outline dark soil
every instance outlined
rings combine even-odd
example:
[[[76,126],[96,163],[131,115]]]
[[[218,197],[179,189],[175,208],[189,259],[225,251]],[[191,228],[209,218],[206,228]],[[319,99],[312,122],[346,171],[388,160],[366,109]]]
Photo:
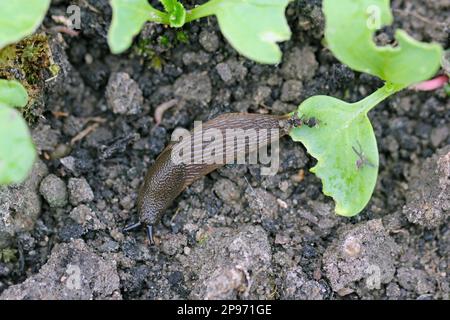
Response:
[[[383,103],[370,114],[380,150],[380,174],[373,198],[361,214],[351,219],[334,216],[333,200],[321,194],[321,181],[308,171],[315,163],[302,146],[284,137],[281,143],[281,168],[275,177],[260,176],[260,166],[226,166],[196,182],[177,199],[156,228],[156,245],[150,246],[143,230],[123,235],[122,227],[138,219],[135,205],[138,189],[148,168],[170,140],[171,133],[179,126],[191,130],[194,120],[205,120],[226,112],[247,112],[283,114],[293,110],[307,97],[323,94],[350,101],[360,100],[382,85],[378,79],[354,72],[337,61],[322,44],[324,21],[319,0],[298,0],[290,4],[286,14],[294,36],[282,45],[283,61],[279,66],[260,65],[243,58],[224,40],[214,18],[203,19],[178,31],[149,23],[127,53],[116,57],[110,53],[105,39],[112,11],[106,1],[74,1],[82,8],[81,29],[78,36],[55,32],[52,16],[65,15],[66,9],[73,1],[53,1],[42,30],[48,32],[54,61],[61,69],[57,78],[47,82],[39,116],[33,127],[33,135],[41,158],[30,180],[23,185],[0,189],[0,212],[4,220],[12,220],[12,227],[0,222],[0,298],[192,299],[207,298],[304,299],[448,299],[450,290],[449,271],[450,231],[449,227],[450,105],[444,90],[422,93],[406,90]],[[395,25],[381,31],[377,37],[380,42],[391,42],[394,28],[402,28],[419,40],[440,42],[447,49],[449,45],[449,0],[419,1],[393,0]],[[177,104],[164,113],[161,124],[157,126],[153,116],[158,105],[177,98]],[[79,271],[82,281],[69,286],[71,277]],[[417,187],[421,174],[428,185]],[[425,214],[431,205],[433,215]],[[188,7],[195,1],[184,1]]]

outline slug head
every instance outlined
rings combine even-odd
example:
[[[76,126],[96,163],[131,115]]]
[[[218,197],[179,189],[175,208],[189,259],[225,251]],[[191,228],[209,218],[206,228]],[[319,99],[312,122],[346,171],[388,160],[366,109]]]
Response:
[[[172,148],[167,147],[156,160],[152,167],[148,171],[145,178],[144,183],[139,193],[137,206],[140,222],[146,225],[152,225],[158,223],[165,211],[182,191],[185,187],[185,182],[186,170],[184,164],[176,164],[172,162],[171,155]]]

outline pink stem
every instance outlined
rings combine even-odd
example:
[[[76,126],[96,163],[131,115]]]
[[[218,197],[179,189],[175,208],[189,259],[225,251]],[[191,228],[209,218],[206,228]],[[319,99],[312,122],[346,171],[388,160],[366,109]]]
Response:
[[[449,81],[449,77],[446,75],[441,75],[433,79],[419,83],[410,87],[411,89],[419,91],[431,91],[436,90],[445,86]]]

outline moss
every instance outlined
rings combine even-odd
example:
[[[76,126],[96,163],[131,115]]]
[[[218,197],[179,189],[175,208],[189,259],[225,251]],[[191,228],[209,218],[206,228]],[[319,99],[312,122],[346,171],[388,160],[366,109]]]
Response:
[[[60,66],[56,64],[52,64],[49,68],[49,69],[52,74],[52,76],[56,77],[59,74],[60,70]]]
[[[149,39],[140,39],[142,40],[138,41],[134,48],[134,53],[138,56],[143,58],[144,62],[148,62],[150,67],[155,70],[159,71],[163,68],[164,60],[152,49],[151,40]]]
[[[44,34],[37,34],[26,38],[19,42],[8,46],[0,50],[0,78],[11,80],[15,79],[21,82],[26,89],[29,95],[29,102],[27,106],[22,109],[23,115],[29,124],[33,123],[35,119],[33,110],[37,104],[42,102],[42,97],[46,79],[56,76],[59,72],[59,66],[54,63],[48,41],[48,37]]]
[[[157,44],[153,38],[153,40],[149,38],[144,39],[140,38],[134,46],[134,54],[140,57],[144,58],[144,63],[148,63],[149,67],[155,70],[160,71],[164,65],[164,60],[158,51],[166,51],[172,48],[174,43],[189,43],[189,37],[183,30],[179,30],[174,33],[169,32],[165,34],[161,35],[157,39]]]
[[[208,234],[204,233],[206,234],[201,235],[197,242],[199,246],[203,246],[205,243],[206,245],[206,243],[208,239]]]
[[[271,290],[270,289],[269,299],[273,300],[281,298],[280,297],[280,293],[274,277],[271,275],[270,274],[268,285]]]
[[[176,38],[178,42],[186,44],[189,43],[189,39],[187,34],[183,31],[177,31],[176,34]]]
[[[4,262],[5,263],[13,262],[17,261],[17,256],[16,258],[17,250],[8,248],[0,251],[0,260]]]
[[[165,35],[163,35],[158,38],[158,41],[160,45],[165,47],[169,47],[170,43],[169,37]]]

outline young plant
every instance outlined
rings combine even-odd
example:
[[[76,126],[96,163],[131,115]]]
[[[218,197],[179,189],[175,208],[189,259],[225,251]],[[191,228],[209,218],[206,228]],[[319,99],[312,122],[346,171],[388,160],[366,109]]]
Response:
[[[34,147],[28,127],[20,112],[13,107],[25,107],[28,101],[28,95],[25,89],[19,82],[0,79],[0,184],[18,183],[25,179],[33,164],[36,156]]]
[[[302,142],[310,154],[318,160],[317,165],[311,169],[323,182],[323,193],[334,198],[336,205],[335,210],[337,214],[345,216],[354,216],[363,210],[369,201],[376,184],[379,162],[376,138],[368,116],[368,112],[391,95],[411,85],[431,78],[439,70],[442,48],[437,44],[429,44],[418,42],[401,30],[396,31],[397,46],[378,47],[373,40],[374,32],[383,26],[391,24],[393,20],[389,0],[323,0],[323,10],[326,18],[325,39],[329,48],[340,61],[355,70],[376,76],[385,81],[385,85],[369,96],[357,103],[349,103],[327,96],[315,96],[304,101],[297,110],[297,116],[302,119],[315,119],[316,126],[302,126],[293,129],[290,133],[293,140]]]
[[[149,4],[148,0],[111,0],[113,15],[111,26],[108,35],[108,41],[111,51],[116,54],[121,53],[130,47],[134,36],[138,34],[147,21],[169,25],[175,28],[181,28],[184,24],[194,20],[213,15],[217,17],[220,28],[224,36],[239,53],[257,62],[269,64],[276,64],[280,62],[282,55],[277,43],[290,39],[291,33],[284,14],[286,8],[290,0],[212,0],[190,10],[186,10],[180,1],[174,0],[160,0],[164,8],[164,12],[156,9]]]
[[[4,79],[0,79],[0,184],[19,183],[25,179],[32,166],[36,156],[34,147],[28,127],[20,112],[13,108],[15,107],[21,108],[26,106],[28,101],[28,95],[24,87],[18,82],[14,80],[9,81]],[[16,0],[12,1],[2,1],[1,7],[0,24],[0,50],[6,46],[16,42],[33,33],[43,20],[50,4],[50,0],[37,0],[33,1],[25,0]]]
[[[50,5],[50,0],[35,0],[31,1],[27,0],[16,0],[12,1],[2,1],[1,5],[0,24],[0,49],[8,45],[16,42],[33,33],[41,23]]]

